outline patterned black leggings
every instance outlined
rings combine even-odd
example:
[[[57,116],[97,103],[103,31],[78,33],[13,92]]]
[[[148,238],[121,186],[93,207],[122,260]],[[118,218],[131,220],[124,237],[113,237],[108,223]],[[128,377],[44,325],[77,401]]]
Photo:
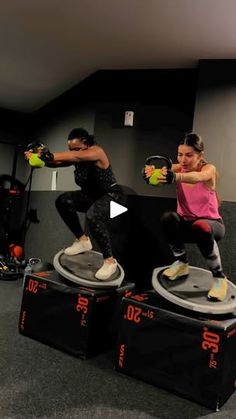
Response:
[[[126,205],[126,199],[121,190],[114,191],[96,198],[90,196],[81,190],[82,191],[65,192],[56,199],[55,205],[62,219],[74,235],[77,238],[81,237],[84,233],[79,220],[78,212],[86,213],[86,218],[90,231],[97,243],[104,258],[112,257],[112,249],[108,226],[110,219],[110,201],[114,201],[122,205]]]

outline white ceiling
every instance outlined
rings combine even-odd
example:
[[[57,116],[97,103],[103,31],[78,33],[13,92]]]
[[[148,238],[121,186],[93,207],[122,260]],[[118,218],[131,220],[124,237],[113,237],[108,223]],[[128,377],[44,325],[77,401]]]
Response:
[[[236,0],[32,0],[1,0],[0,7],[0,107],[26,112],[34,111],[61,94],[97,70],[106,69],[134,69],[185,68],[196,67],[199,59],[236,59]]]

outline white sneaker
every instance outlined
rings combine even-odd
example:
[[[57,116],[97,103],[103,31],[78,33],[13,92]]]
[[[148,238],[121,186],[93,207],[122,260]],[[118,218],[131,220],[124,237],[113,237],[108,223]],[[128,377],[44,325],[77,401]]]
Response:
[[[80,240],[76,239],[72,245],[73,246],[68,247],[64,250],[64,254],[69,255],[75,255],[88,251],[92,249],[92,244],[89,238],[86,240]]]
[[[110,263],[105,261],[104,262],[102,266],[95,274],[95,276],[97,279],[105,281],[110,279],[111,276],[116,272],[117,266],[117,262],[116,259],[114,263]]]
[[[164,269],[163,275],[167,277],[170,280],[174,280],[184,276],[187,276],[189,273],[189,267],[188,263],[184,263],[178,260],[171,265],[171,266],[165,270]]]

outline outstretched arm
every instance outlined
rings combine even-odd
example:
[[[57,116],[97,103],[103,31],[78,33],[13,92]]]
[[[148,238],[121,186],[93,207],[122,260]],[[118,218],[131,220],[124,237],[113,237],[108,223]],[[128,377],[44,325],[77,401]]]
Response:
[[[164,167],[161,169],[156,170],[152,166],[148,166],[145,173],[148,178],[156,173],[156,179],[154,184],[158,184],[174,183],[176,182],[194,184],[200,182],[206,182],[209,186],[214,188],[215,186],[216,173],[216,169],[214,165],[210,164],[207,164],[202,167],[201,171],[184,172],[180,172],[180,165],[172,165],[171,171]]]
[[[66,163],[73,164],[77,163],[81,161],[94,161],[101,160],[102,158],[102,150],[99,146],[95,145],[88,148],[88,149],[76,151],[76,150],[67,151],[63,152],[57,152],[53,153],[53,163]]]
[[[58,167],[62,168],[63,167],[68,167],[72,165],[72,163],[68,162],[63,162],[59,161],[55,162],[57,161],[54,161],[50,162],[45,162],[45,166],[50,168],[54,168]]]
[[[200,182],[207,182],[211,180],[215,179],[216,173],[216,169],[214,165],[210,164],[206,164],[206,165],[202,167],[201,171],[197,172],[196,171],[190,172],[184,172],[179,173],[177,172],[175,176],[175,181],[177,182],[181,182],[193,184]]]
[[[57,167],[67,167],[72,165],[73,164],[69,162],[65,162],[50,160],[52,161],[46,161],[44,162],[46,167],[54,168]],[[30,161],[31,157],[36,155],[36,153],[34,153],[30,150],[25,152],[24,153],[25,159],[29,161]],[[42,162],[44,160],[40,157],[42,157],[40,151],[37,155]],[[31,164],[31,165],[36,167],[40,167],[41,166],[37,166],[37,164]]]

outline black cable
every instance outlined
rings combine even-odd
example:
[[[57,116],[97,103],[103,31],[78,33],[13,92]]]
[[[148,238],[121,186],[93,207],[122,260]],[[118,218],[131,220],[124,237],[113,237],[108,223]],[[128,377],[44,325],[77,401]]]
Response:
[[[30,200],[32,181],[33,172],[34,168],[32,167],[31,166],[30,174],[28,179],[25,185],[25,188],[29,182],[29,186],[28,190],[26,207],[25,214],[25,219],[23,223],[22,244],[23,248],[24,247],[27,230],[28,230],[29,226],[27,228],[27,224],[29,209]]]

